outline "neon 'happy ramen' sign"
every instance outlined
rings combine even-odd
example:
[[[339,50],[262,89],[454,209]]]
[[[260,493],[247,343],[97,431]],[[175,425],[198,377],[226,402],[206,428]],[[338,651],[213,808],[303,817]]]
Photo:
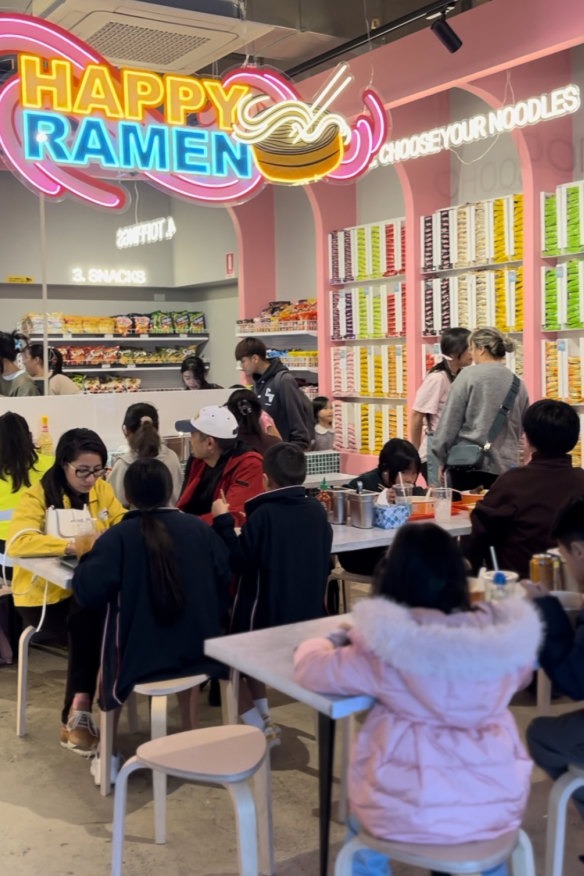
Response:
[[[6,82],[0,93],[0,148],[7,164],[33,189],[54,200],[69,194],[85,202],[116,209],[124,207],[128,196],[120,180],[136,176],[166,191],[203,203],[225,204],[242,202],[258,192],[266,181],[284,184],[305,184],[321,179],[340,181],[353,179],[366,171],[388,135],[386,114],[379,96],[369,88],[362,95],[366,111],[351,125],[331,109],[335,99],[352,81],[343,65],[308,105],[291,82],[279,72],[249,67],[236,70],[219,79],[113,68],[100,54],[68,32],[43,20],[21,15],[1,14],[0,19],[0,55],[18,53],[18,72]]]

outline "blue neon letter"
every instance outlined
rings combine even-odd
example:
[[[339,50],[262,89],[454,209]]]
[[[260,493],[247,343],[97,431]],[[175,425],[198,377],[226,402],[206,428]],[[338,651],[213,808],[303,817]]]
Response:
[[[70,133],[70,127],[67,117],[54,113],[25,110],[23,114],[23,128],[24,150],[25,159],[31,161],[41,161],[46,155],[56,163],[70,163],[70,157],[67,147],[64,142]]]
[[[81,123],[77,132],[74,146],[72,152],[72,161],[77,164],[86,165],[93,160],[105,168],[118,167],[118,161],[104,121],[98,118],[87,117]]]
[[[248,145],[234,140],[225,132],[218,131],[213,133],[213,176],[227,176],[231,168],[239,178],[250,179],[252,174],[251,157],[251,150]]]
[[[174,171],[179,172],[184,172],[206,176],[210,175],[210,167],[208,155],[209,143],[209,135],[207,131],[190,128],[173,128]],[[203,161],[196,161],[197,157]]]
[[[151,125],[144,130],[138,122],[122,122],[119,126],[120,160],[120,166],[124,168],[144,170],[166,171],[170,170],[170,165],[168,143],[168,127],[161,125]]]

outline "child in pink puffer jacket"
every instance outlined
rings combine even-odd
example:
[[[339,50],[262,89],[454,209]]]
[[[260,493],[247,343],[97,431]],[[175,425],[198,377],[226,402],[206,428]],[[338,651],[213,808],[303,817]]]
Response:
[[[491,839],[520,826],[529,791],[532,766],[508,707],[512,695],[530,679],[543,631],[535,608],[526,600],[506,599],[471,607],[463,560],[455,541],[435,524],[404,525],[377,572],[374,597],[356,604],[351,629],[302,643],[295,653],[295,677],[303,685],[321,693],[347,695],[368,694],[376,698],[352,750],[349,779],[349,799],[352,814],[374,837],[423,844],[454,844]],[[354,857],[354,874],[389,873],[387,859],[370,850]],[[490,873],[504,874],[505,866]]]

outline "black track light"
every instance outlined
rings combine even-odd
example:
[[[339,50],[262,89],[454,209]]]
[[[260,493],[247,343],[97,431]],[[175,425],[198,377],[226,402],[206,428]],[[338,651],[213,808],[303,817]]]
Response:
[[[431,25],[431,30],[450,53],[454,53],[459,50],[462,45],[462,41],[447,22],[443,12]]]

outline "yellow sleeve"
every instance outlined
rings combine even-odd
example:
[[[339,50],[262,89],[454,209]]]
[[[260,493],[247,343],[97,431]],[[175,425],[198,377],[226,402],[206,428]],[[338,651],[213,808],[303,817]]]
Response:
[[[10,557],[53,556],[62,556],[69,541],[43,534],[45,528],[46,508],[44,498],[44,492],[39,492],[37,484],[23,494],[12,516],[7,536],[7,553]]]
[[[108,512],[104,515],[105,520],[98,516],[102,521],[103,528],[106,529],[121,521],[127,511],[116,497],[113,487],[107,481],[100,481],[95,485],[97,502],[99,508],[98,515],[102,512]]]

